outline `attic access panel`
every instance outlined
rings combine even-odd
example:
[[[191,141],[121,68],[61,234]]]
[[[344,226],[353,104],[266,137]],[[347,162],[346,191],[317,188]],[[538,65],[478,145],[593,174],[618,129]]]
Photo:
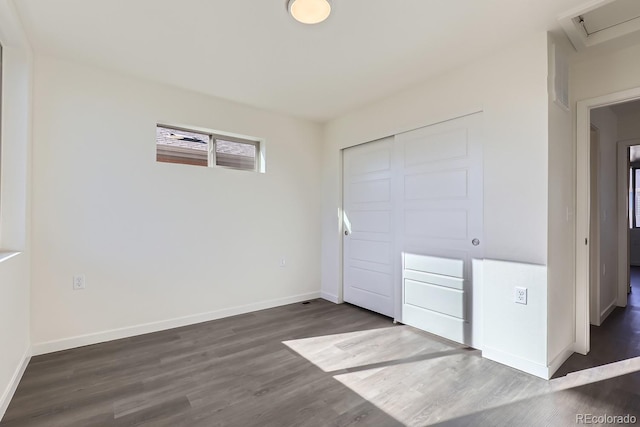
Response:
[[[575,48],[579,50],[635,32],[640,31],[640,0],[598,0],[585,7],[574,9],[560,17],[559,21]]]
[[[617,0],[596,9],[583,14],[576,18],[579,22],[582,19],[583,28],[588,36],[630,21],[640,18],[640,1],[636,0]]]

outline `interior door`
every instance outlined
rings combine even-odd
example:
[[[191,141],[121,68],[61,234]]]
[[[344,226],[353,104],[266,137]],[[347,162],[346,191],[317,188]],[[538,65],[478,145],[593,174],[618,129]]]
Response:
[[[474,290],[472,260],[483,258],[483,184],[481,122],[481,114],[475,114],[397,135],[395,139],[398,160],[397,201],[397,245],[402,253],[401,318],[404,323],[458,342],[479,347],[478,336],[474,336],[473,323],[480,323],[479,279]],[[473,298],[474,292],[479,298]]]
[[[387,138],[343,150],[343,225],[344,233],[343,258],[343,294],[345,301],[391,317],[394,315],[394,269],[394,243],[392,189],[392,150],[393,138]]]

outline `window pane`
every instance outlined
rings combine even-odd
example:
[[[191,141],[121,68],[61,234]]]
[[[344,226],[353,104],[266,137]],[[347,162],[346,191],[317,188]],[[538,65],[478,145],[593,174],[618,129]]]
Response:
[[[162,162],[186,164],[204,166],[208,166],[208,148],[210,139],[209,135],[200,133],[180,130],[159,126],[157,126],[157,161]]]
[[[634,199],[633,178],[634,170],[631,168],[629,171],[628,197],[628,214],[629,228],[633,228],[634,218],[633,205],[634,207]]]
[[[634,191],[635,201],[635,221],[636,227],[640,226],[640,169],[634,169],[635,177],[635,187]]]
[[[216,165],[245,170],[255,170],[256,168],[257,144],[249,143],[244,143],[220,139],[216,139],[215,152],[216,150]]]

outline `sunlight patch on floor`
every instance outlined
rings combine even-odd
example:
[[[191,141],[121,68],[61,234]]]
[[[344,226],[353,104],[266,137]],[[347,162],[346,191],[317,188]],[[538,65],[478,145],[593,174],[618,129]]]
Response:
[[[408,326],[400,326],[284,341],[283,343],[345,386],[406,426],[422,426],[455,420],[470,416],[484,416],[483,414],[542,398],[546,395],[562,394],[583,386],[640,371],[640,357],[574,373],[562,378],[546,381],[481,357],[479,351],[438,339]],[[559,412],[571,412],[567,416],[573,416],[571,409],[560,406]],[[554,407],[556,401],[552,398],[545,403]]]
[[[442,360],[438,358],[410,363],[389,367],[336,375],[335,379],[392,417],[407,425],[423,425],[448,418],[454,414],[450,412],[451,402],[442,399],[441,378],[438,374],[442,366]],[[425,381],[425,373],[433,377],[433,381]],[[432,393],[436,390],[441,390],[437,393]]]
[[[463,352],[436,358],[377,369],[334,375],[335,379],[389,415],[408,426],[426,426],[449,421],[455,425],[458,420],[480,419],[498,411],[514,412],[514,408],[523,408],[533,404],[546,405],[550,408],[555,408],[554,419],[561,424],[574,420],[576,408],[569,406],[567,400],[583,401],[584,392],[580,387],[640,371],[640,357],[614,364],[591,369],[586,372],[551,381],[546,381],[479,357],[471,357]],[[596,412],[601,408],[589,407]],[[621,406],[617,412],[625,413]],[[575,393],[574,399],[566,397]],[[610,401],[605,409],[611,409]]]
[[[508,368],[482,358],[479,351],[436,338],[408,326],[394,327],[285,341],[284,344],[314,364],[351,390],[403,424],[421,426],[454,418],[472,411],[498,406],[510,402],[513,398],[524,399],[541,391],[538,385],[547,383],[537,379],[533,381],[529,375],[515,372],[511,383],[517,384],[517,394],[501,392],[501,384],[487,382],[487,378],[499,377],[501,371]]]
[[[564,390],[606,380],[625,375],[640,372],[640,357],[628,359],[596,367],[570,373],[566,376],[551,380],[550,382],[554,391]]]
[[[392,327],[292,340],[282,342],[287,346],[326,372],[332,372],[369,365],[374,365],[412,356],[450,350],[463,347],[464,346],[456,346],[433,340],[425,339],[425,335],[411,327],[403,326]]]

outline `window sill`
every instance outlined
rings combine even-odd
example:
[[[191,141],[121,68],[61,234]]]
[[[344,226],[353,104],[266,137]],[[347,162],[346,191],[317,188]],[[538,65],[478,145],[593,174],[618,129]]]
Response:
[[[20,254],[21,254],[21,252],[9,251],[0,251],[0,263],[1,263],[10,259]]]

